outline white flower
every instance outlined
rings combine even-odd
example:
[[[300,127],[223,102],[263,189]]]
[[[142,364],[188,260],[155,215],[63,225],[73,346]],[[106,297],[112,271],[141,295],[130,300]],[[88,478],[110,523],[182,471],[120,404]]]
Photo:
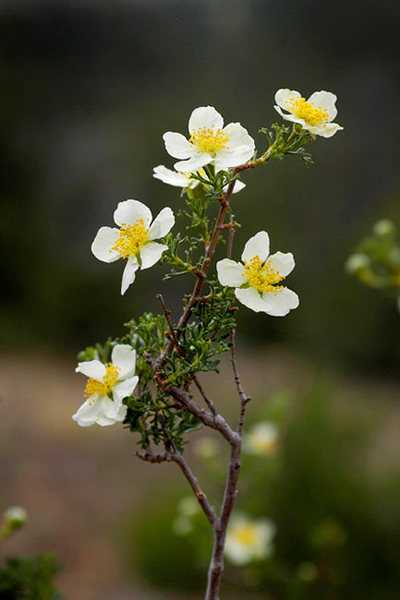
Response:
[[[217,263],[217,272],[220,283],[224,286],[235,287],[235,295],[240,302],[256,312],[264,312],[272,316],[286,316],[291,309],[297,308],[299,304],[299,298],[293,291],[279,284],[293,269],[295,265],[293,254],[277,252],[269,257],[269,237],[266,231],[261,231],[247,241],[241,258],[244,264],[226,258]]]
[[[276,530],[275,526],[270,520],[266,519],[253,520],[243,515],[234,515],[229,524],[226,537],[225,552],[228,559],[233,563],[237,565],[242,566],[257,560],[261,560],[270,556],[273,550],[272,539]]]
[[[188,173],[180,172],[169,169],[162,165],[160,165],[153,168],[153,177],[158,179],[167,184],[177,187],[193,189],[200,183],[200,180],[192,178],[192,173]],[[236,193],[240,191],[247,185],[236,179],[232,193]],[[198,173],[202,176],[206,175],[203,169],[199,169]],[[224,194],[226,193],[228,186],[223,187]]]
[[[188,173],[197,171],[202,167],[212,162],[217,170],[223,170],[241,165],[253,157],[255,149],[254,141],[249,135],[246,129],[238,123],[231,123],[224,127],[223,119],[213,106],[197,107],[192,113],[189,120],[189,130],[190,136],[188,141],[181,133],[167,132],[163,136],[167,152],[175,158],[182,159],[174,165],[177,171]]]
[[[102,426],[111,425],[124,420],[128,408],[122,403],[123,399],[130,396],[138,383],[138,378],[135,374],[136,352],[130,345],[120,344],[112,348],[111,363],[104,364],[98,360],[79,362],[76,372],[82,373],[89,378],[86,385],[85,394],[87,398],[72,418],[82,427],[87,427],[96,423]]]
[[[301,95],[298,91],[286,89],[281,89],[276,92],[275,99],[276,104],[274,107],[283,118],[292,122],[297,123],[314,135],[319,135],[327,138],[332,136],[339,130],[344,129],[339,125],[332,122],[338,113],[335,104],[337,98],[335,94],[322,90],[313,93],[307,101]],[[283,113],[282,109],[288,111]]]
[[[119,203],[114,213],[114,220],[120,229],[105,226],[100,228],[90,248],[97,259],[110,263],[124,257],[128,260],[123,273],[121,289],[122,295],[134,281],[137,268],[146,269],[154,265],[161,257],[167,246],[153,241],[165,236],[174,225],[175,219],[172,210],[168,207],[163,208],[152,224],[152,213],[146,205],[136,200],[130,199]]]
[[[272,422],[259,422],[253,426],[249,433],[245,434],[243,437],[243,450],[249,454],[265,456],[273,454],[277,449],[279,437],[277,427]]]

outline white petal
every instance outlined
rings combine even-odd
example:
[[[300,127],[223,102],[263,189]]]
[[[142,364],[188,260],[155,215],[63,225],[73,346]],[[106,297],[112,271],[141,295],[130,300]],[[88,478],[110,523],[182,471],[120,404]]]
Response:
[[[189,132],[193,134],[193,131],[203,127],[207,128],[223,129],[223,120],[222,116],[218,113],[214,107],[210,106],[201,107],[194,109],[189,120]]]
[[[244,277],[245,271],[244,266],[240,263],[239,263],[227,258],[217,262],[216,266],[218,275],[218,279],[223,286],[235,287],[239,287],[244,284],[248,280]]]
[[[256,312],[264,311],[265,307],[264,303],[258,291],[252,287],[247,288],[235,288],[235,295],[239,301],[247,307],[251,309]]]
[[[120,226],[124,224],[128,225],[132,225],[142,218],[146,227],[148,227],[152,220],[152,214],[150,210],[146,205],[139,201],[130,199],[119,203],[114,213],[114,222]]]
[[[311,133],[315,135],[319,135],[323,137],[328,138],[332,137],[336,132],[344,128],[335,123],[328,123],[324,126],[313,126],[315,127],[310,126],[306,127]]]
[[[129,286],[134,282],[135,278],[135,273],[139,267],[136,256],[132,256],[127,259],[127,263],[124,269],[121,286],[121,295],[124,295]]]
[[[141,269],[146,269],[152,267],[161,257],[163,253],[169,246],[155,242],[149,242],[142,247],[140,251],[141,265]]]
[[[114,386],[113,391],[113,396],[115,404],[121,405],[123,399],[130,396],[134,390],[139,380],[138,375],[128,379]]]
[[[212,154],[194,150],[192,157],[185,161],[180,161],[174,164],[174,168],[185,173],[193,173],[198,171],[202,167],[211,162],[213,159]]]
[[[88,399],[82,404],[78,410],[72,417],[73,420],[77,422],[79,426],[83,427],[87,427],[92,425],[96,423],[96,421],[100,407],[98,397]]]
[[[229,142],[227,143],[228,149],[233,150],[238,147],[245,146],[252,150],[254,154],[255,147],[255,143],[252,137],[248,134],[247,130],[239,123],[238,122],[234,123],[231,123],[226,126],[223,131],[227,134],[229,138]]]
[[[173,226],[175,222],[175,218],[173,212],[170,207],[164,207],[160,212],[152,224],[149,231],[149,239],[151,240],[158,239],[163,237],[170,231]]]
[[[236,180],[234,186],[232,193],[237,193],[244,189],[246,186],[247,185],[239,180]],[[226,193],[228,186],[225,186],[222,190]]]
[[[292,99],[297,98],[301,98],[301,94],[297,91],[288,89],[280,89],[276,92],[275,97],[275,103],[286,110],[290,110],[287,108],[288,102]]]
[[[226,149],[222,149],[217,152],[214,161],[215,166],[217,170],[225,170],[232,167],[236,167],[241,165],[245,163],[251,159],[254,154],[254,150],[246,146],[242,146],[231,151]]]
[[[245,246],[241,257],[243,261],[249,261],[257,255],[262,261],[266,260],[269,254],[269,237],[267,231],[260,231],[248,240]]]
[[[120,234],[118,229],[105,226],[100,228],[93,241],[91,247],[92,252],[96,258],[104,262],[110,263],[119,259],[120,255],[118,251],[114,249],[112,249]]]
[[[275,294],[271,292],[264,292],[262,295],[262,299],[264,306],[262,310],[271,316],[278,316],[278,317],[287,315],[291,309],[297,308],[299,304],[299,299],[296,293],[287,288],[283,288],[283,290]]]
[[[227,144],[227,148],[220,149],[216,154],[215,160],[214,162],[217,169],[224,169],[241,165],[253,157],[255,149],[255,145],[254,141],[248,133],[247,130],[238,123],[231,123],[222,130],[229,136],[229,141]]]
[[[301,124],[305,124],[305,121],[302,119],[300,119],[294,115],[290,113],[284,113],[280,107],[276,105],[274,107],[277,112],[285,119],[291,122],[299,123]]]
[[[190,182],[186,176],[179,172],[169,169],[162,165],[158,165],[153,170],[153,177],[158,179],[165,183],[178,187],[184,188],[188,186]]]
[[[337,100],[337,96],[333,93],[322,90],[315,92],[311,95],[307,101],[311,103],[316,107],[321,106],[322,109],[326,109],[328,111],[330,119],[328,120],[332,121],[337,115],[337,110],[335,104]]]
[[[112,425],[123,420],[125,417],[127,411],[127,407],[123,405],[117,404],[108,397],[103,397],[99,399],[100,408],[96,420],[97,425],[106,426]]]
[[[194,149],[193,146],[182,134],[173,132],[166,132],[163,136],[164,143],[167,151],[172,157],[182,159],[189,158],[192,154]]]
[[[93,360],[89,361],[79,362],[75,372],[84,374],[86,376],[102,382],[105,375],[107,371],[105,365],[98,360]]]
[[[126,344],[118,344],[113,348],[111,356],[112,364],[119,368],[118,380],[126,379],[132,377],[135,372],[136,356],[136,352],[130,345]]]
[[[279,271],[280,275],[285,277],[294,269],[295,265],[294,257],[292,253],[287,253],[277,252],[269,257],[269,261],[271,261],[271,266],[275,271]]]

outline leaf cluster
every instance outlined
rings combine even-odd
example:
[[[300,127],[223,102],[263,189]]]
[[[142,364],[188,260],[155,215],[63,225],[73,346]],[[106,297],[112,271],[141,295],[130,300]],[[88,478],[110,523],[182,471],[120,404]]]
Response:
[[[395,226],[390,220],[382,220],[375,224],[371,234],[363,238],[358,245],[355,255],[350,256],[347,266],[349,271],[361,281],[371,287],[382,289],[387,289],[399,287],[400,283],[400,241],[398,238]]]
[[[267,153],[269,159],[274,158],[281,160],[287,155],[294,155],[300,157],[308,167],[313,164],[312,155],[306,152],[304,146],[316,139],[315,136],[306,131],[299,124],[294,124],[292,129],[285,125],[280,125],[275,123],[269,128],[265,127],[260,129],[259,132],[267,136],[269,143],[269,147]]]
[[[0,598],[3,600],[56,600],[61,598],[60,594],[53,585],[52,580],[53,576],[59,572],[60,566],[54,556],[50,554],[46,554],[31,558],[22,558],[18,557],[6,558],[3,564],[0,565]]]

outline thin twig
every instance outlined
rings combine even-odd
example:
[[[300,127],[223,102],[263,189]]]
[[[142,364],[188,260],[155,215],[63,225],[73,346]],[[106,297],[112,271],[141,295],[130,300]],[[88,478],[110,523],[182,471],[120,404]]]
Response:
[[[237,431],[240,436],[243,428],[246,406],[251,399],[245,392],[241,382],[237,364],[236,351],[236,330],[234,327],[231,331],[231,360],[234,376],[235,382],[240,399],[241,403],[241,407],[238,424]]]
[[[193,372],[192,377],[192,379],[198,389],[200,393],[210,410],[213,414],[214,416],[218,415],[214,404],[210,398],[209,399],[207,395],[205,392],[203,387],[197,377]]]
[[[201,488],[197,479],[190,468],[185,458],[176,449],[172,452],[166,451],[163,453],[155,454],[149,450],[143,451],[137,451],[136,454],[141,460],[156,464],[164,462],[175,462],[179,466],[187,480],[208,520],[214,528],[218,524],[218,519],[215,510],[209,501],[206,495]]]
[[[162,309],[171,333],[172,339],[177,349],[181,355],[185,355],[183,349],[180,345],[176,335],[176,332],[173,326],[172,322],[170,318],[171,311],[167,308],[165,301],[162,295],[163,294],[157,294],[156,297],[159,301],[161,303]]]

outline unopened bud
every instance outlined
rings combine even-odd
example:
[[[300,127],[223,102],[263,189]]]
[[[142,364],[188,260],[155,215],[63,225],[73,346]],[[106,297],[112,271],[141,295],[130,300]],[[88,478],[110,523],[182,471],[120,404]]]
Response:
[[[26,511],[23,507],[14,506],[6,510],[3,516],[4,521],[5,525],[9,527],[12,530],[16,530],[24,526],[27,520],[28,516]]]

